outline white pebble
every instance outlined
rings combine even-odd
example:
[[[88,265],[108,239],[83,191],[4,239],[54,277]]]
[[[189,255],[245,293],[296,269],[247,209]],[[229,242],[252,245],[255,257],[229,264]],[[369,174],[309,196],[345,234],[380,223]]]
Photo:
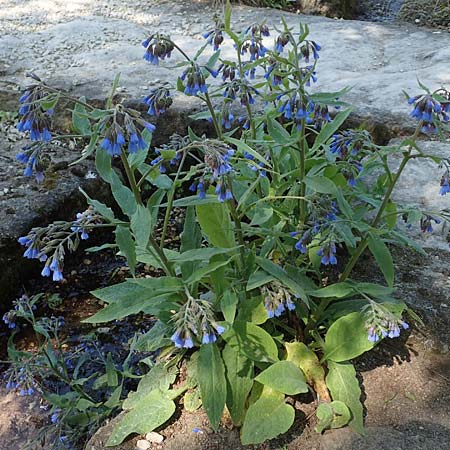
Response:
[[[145,435],[147,441],[155,443],[159,443],[163,442],[164,438],[165,437],[156,432],[150,432]]]
[[[144,439],[141,439],[137,441],[136,445],[136,449],[139,450],[147,450],[151,447],[151,443],[148,441]]]

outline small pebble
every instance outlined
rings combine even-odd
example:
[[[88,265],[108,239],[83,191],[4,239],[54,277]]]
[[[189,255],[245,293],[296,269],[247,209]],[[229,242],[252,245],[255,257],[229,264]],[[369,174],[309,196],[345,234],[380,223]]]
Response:
[[[151,443],[148,441],[144,439],[141,439],[137,441],[136,445],[136,449],[139,450],[147,450],[151,447]]]
[[[145,435],[146,440],[153,443],[159,443],[163,442],[164,438],[165,437],[156,432],[150,432]]]

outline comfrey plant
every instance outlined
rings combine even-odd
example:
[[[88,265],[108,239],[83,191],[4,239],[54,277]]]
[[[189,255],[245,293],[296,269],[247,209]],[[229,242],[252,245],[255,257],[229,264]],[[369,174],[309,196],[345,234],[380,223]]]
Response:
[[[175,401],[183,395],[184,407],[192,410],[202,405],[216,430],[226,407],[234,424],[240,427],[243,444],[259,443],[288,431],[294,420],[294,410],[285,398],[313,391],[317,394],[319,431],[348,424],[358,432],[363,433],[361,394],[352,359],[373,348],[380,340],[397,337],[408,326],[402,316],[408,307],[394,296],[394,264],[387,244],[419,247],[397,229],[397,217],[402,217],[411,225],[419,221],[423,231],[432,231],[432,224],[448,219],[448,212],[421,211],[395,204],[390,196],[409,160],[428,158],[417,141],[420,133],[440,132],[446,125],[450,108],[450,93],[444,89],[409,99],[418,123],[415,134],[394,147],[376,146],[365,129],[341,130],[352,109],[340,99],[346,92],[312,93],[307,88],[318,80],[319,43],[309,39],[306,25],[292,30],[286,24],[274,37],[266,24],[253,24],[238,34],[230,28],[230,7],[205,35],[205,44],[194,57],[185,53],[169,36],[155,33],[143,42],[145,60],[157,65],[177,51],[183,60],[174,67],[180,70],[177,86],[164,85],[149,92],[143,101],[148,109],[146,117],[110,97],[104,110],[92,107],[83,98],[74,100],[73,126],[80,138],[89,141],[81,157],[94,155],[98,173],[110,186],[117,205],[112,208],[86,196],[89,208],[72,222],[34,229],[19,242],[26,247],[25,256],[43,261],[43,276],[52,275],[56,282],[64,276],[64,255],[100,227],[114,228],[116,249],[127,261],[131,276],[126,282],[94,292],[108,305],[87,321],[93,323],[109,322],[139,312],[155,316],[156,324],[138,340],[143,349],[161,352],[155,367],[139,382],[138,394],[130,395],[123,405],[125,414],[109,438],[108,445],[117,445],[133,432],[145,433],[165,423],[175,411]],[[147,118],[162,116],[171,105],[173,90],[200,99],[206,108],[193,119],[209,121],[214,131],[211,136],[173,136],[167,144],[150,150],[151,135],[155,128]],[[59,98],[67,95],[38,82],[23,95],[21,130],[29,131],[41,151],[48,137],[58,138],[51,128],[51,114]],[[386,286],[349,278],[363,252],[370,251],[386,279]],[[168,246],[166,237],[175,208],[184,212],[184,229],[178,246]],[[449,162],[434,159],[442,168],[442,181],[436,180],[436,192],[445,195],[449,192]],[[235,60],[221,58],[221,46],[235,46]],[[160,270],[160,277],[142,276],[142,263]],[[387,161],[392,154],[402,157],[399,168],[393,171]],[[184,374],[174,389],[173,369]],[[27,165],[32,155],[22,158]]]

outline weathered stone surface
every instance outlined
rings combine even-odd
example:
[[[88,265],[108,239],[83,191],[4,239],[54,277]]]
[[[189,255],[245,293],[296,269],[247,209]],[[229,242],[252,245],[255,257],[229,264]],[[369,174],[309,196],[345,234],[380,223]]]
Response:
[[[68,168],[68,162],[73,161],[79,156],[78,152],[66,147],[55,146],[50,152],[52,163],[44,183],[40,185],[32,178],[23,177],[23,164],[15,160],[15,155],[26,142],[7,130],[2,129],[0,133],[0,209],[1,213],[0,228],[0,311],[7,309],[12,299],[16,296],[18,289],[25,284],[30,275],[36,276],[41,269],[36,261],[30,261],[21,257],[24,250],[17,242],[18,237],[26,235],[33,226],[44,226],[55,220],[72,220],[76,211],[83,211],[86,207],[85,199],[79,191],[79,186],[90,194],[98,195],[104,199],[109,195],[106,186],[94,175],[93,179],[89,174],[94,168],[92,162],[86,162],[72,169]]]
[[[409,161],[393,194],[393,200],[402,205],[411,205],[434,217],[442,210],[447,210],[448,215],[450,212],[450,194],[443,196],[439,195],[441,177],[446,170],[430,159],[419,158]],[[419,242],[422,246],[430,248],[437,248],[448,251],[450,250],[449,245],[450,232],[449,225],[443,221],[439,224],[432,223],[433,233],[422,232],[418,224],[408,229],[399,219],[398,224],[408,234]],[[419,141],[418,144],[423,153],[442,158],[450,158],[450,142]],[[400,163],[400,157],[392,158],[392,169],[397,168]],[[395,140],[390,143],[395,144],[399,140]]]
[[[66,88],[76,95],[85,95],[91,99],[105,100],[115,72],[121,72],[121,92],[130,98],[141,99],[150,87],[161,81],[175,83],[179,71],[167,66],[153,67],[142,59],[141,40],[149,33],[156,31],[170,32],[176,41],[191,55],[203,43],[202,32],[210,27],[212,11],[207,5],[194,2],[172,2],[169,9],[164,1],[146,9],[143,2],[122,1],[101,6],[85,1],[78,2],[65,11],[61,1],[42,4],[42,10],[32,12],[23,5],[9,0],[13,8],[6,9],[0,26],[5,32],[0,39],[0,83],[3,99],[11,101],[11,95],[4,94],[23,82],[25,73],[32,69],[52,84]],[[318,68],[319,82],[316,89],[335,91],[351,85],[352,91],[344,98],[355,104],[355,116],[371,124],[384,124],[390,138],[399,130],[412,127],[402,89],[411,94],[418,92],[417,77],[432,89],[450,82],[448,63],[450,56],[450,35],[438,34],[409,25],[377,24],[367,22],[334,20],[315,16],[303,16],[265,9],[240,6],[234,9],[233,22],[238,30],[247,24],[266,19],[269,24],[279,26],[281,14],[295,28],[300,21],[311,26],[311,37],[323,46]],[[189,113],[194,105],[192,98],[185,98],[179,105],[179,112]],[[224,45],[222,55],[226,58],[232,56],[232,45]],[[162,118],[162,126],[169,127],[171,123]],[[49,18],[45,22],[42,17],[46,10]],[[269,37],[266,45],[271,45],[274,37]],[[169,65],[181,60],[177,55]],[[205,57],[211,54],[212,49],[208,48]]]

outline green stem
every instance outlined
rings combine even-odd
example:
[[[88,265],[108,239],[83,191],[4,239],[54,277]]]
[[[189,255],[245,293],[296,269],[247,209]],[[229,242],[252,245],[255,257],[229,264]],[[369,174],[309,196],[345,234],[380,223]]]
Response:
[[[164,241],[167,233],[167,229],[170,218],[171,213],[177,185],[178,180],[184,164],[187,152],[184,150],[180,164],[175,177],[172,184],[172,187],[169,193],[167,205],[164,220],[163,227],[161,235],[160,244],[160,248],[163,249],[164,245]]]
[[[405,153],[398,170],[391,182],[376,216],[371,224],[372,228],[378,225],[379,222],[383,216],[384,211],[389,202],[393,190],[404,169],[408,162],[413,156],[411,152],[414,146],[410,145],[407,152]],[[359,244],[345,268],[339,279],[340,282],[344,281],[348,278],[356,263],[368,245],[368,236],[366,235]],[[415,142],[418,137],[423,124],[424,122],[420,121],[411,140]]]
[[[207,92],[204,96],[204,100],[207,106],[210,113],[217,136],[221,140],[223,136],[221,127],[218,122],[217,117],[212,104],[211,99],[208,93]]]
[[[245,242],[240,219],[233,201],[227,201],[229,209],[234,222],[237,237],[240,247],[240,253],[242,268],[245,267]]]
[[[303,119],[301,122],[301,131],[299,143],[300,159],[300,195],[301,199],[299,201],[300,219],[300,223],[304,224],[306,220],[306,202],[305,198],[306,190],[306,185],[304,180],[306,173],[305,162],[306,158],[305,143],[305,131],[306,121]]]

